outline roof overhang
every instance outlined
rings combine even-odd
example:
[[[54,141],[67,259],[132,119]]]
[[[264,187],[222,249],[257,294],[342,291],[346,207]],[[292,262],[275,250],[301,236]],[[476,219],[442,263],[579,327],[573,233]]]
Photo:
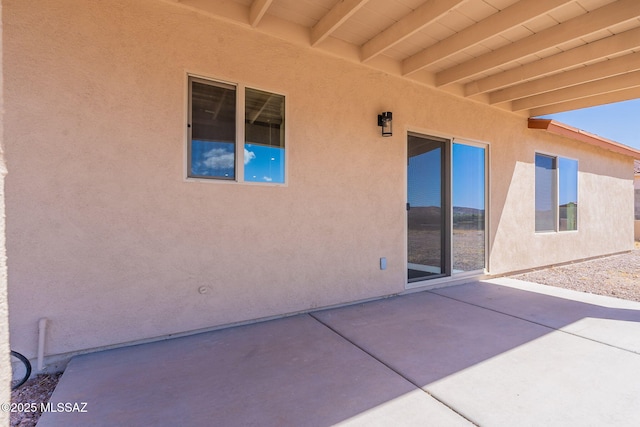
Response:
[[[548,119],[540,119],[530,118],[528,121],[528,127],[531,129],[537,129],[544,130],[550,133],[566,137],[608,150],[620,154],[631,157],[640,161],[640,151],[633,148],[602,137],[570,126],[563,123]]]
[[[537,117],[560,112],[640,98],[640,0],[304,0],[161,0],[175,6],[189,9],[242,26],[248,30],[282,39],[294,44],[342,58],[424,85],[525,117]]]

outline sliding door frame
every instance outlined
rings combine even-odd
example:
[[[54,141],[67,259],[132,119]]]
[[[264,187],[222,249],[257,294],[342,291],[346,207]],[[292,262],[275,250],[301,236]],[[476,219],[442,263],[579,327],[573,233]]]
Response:
[[[443,213],[443,234],[442,238],[444,262],[444,275],[435,278],[413,281],[409,281],[406,272],[408,268],[408,227],[407,218],[405,214],[404,231],[405,286],[406,290],[425,288],[432,288],[455,284],[460,281],[485,276],[489,270],[490,260],[490,170],[490,143],[452,136],[446,136],[441,133],[426,130],[407,129],[405,136],[404,151],[405,164],[404,181],[405,200],[408,200],[408,140],[410,136],[428,139],[446,140],[443,156],[442,172],[442,199],[447,211]],[[484,201],[485,205],[484,220],[484,268],[472,271],[453,273],[453,238],[453,147],[455,143],[484,149]]]

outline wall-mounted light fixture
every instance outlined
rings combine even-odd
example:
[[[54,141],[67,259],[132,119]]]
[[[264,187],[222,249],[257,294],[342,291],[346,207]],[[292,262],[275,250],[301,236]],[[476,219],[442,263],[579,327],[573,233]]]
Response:
[[[378,115],[378,126],[382,126],[382,136],[387,137],[392,136],[392,112],[384,112],[380,115]]]

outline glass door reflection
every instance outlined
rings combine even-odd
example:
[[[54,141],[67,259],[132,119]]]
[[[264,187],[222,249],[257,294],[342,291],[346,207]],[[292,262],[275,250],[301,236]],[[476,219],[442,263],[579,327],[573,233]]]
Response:
[[[407,193],[408,197],[407,203],[408,257],[408,282],[440,277],[447,274],[445,257],[446,239],[446,215],[448,211],[444,191],[445,162],[446,140],[408,135]]]
[[[485,178],[485,148],[481,147],[454,143],[452,151],[453,164],[452,173],[453,228],[452,233],[452,273],[458,273],[482,270],[485,266],[485,203],[486,199]]]

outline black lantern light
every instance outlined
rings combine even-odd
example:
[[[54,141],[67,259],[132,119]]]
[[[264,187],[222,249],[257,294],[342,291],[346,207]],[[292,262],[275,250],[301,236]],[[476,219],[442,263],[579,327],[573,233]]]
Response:
[[[387,137],[392,136],[392,112],[384,112],[380,115],[378,115],[378,126],[382,126],[382,136]]]

